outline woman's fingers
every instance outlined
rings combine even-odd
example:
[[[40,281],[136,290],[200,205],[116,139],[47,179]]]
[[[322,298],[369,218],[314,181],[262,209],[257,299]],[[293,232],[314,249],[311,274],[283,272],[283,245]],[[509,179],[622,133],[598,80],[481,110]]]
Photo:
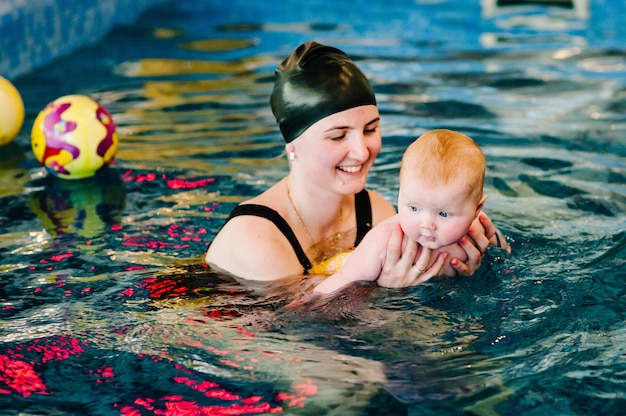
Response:
[[[414,272],[419,275],[423,274],[429,267],[431,262],[431,258],[432,250],[428,248],[424,247],[420,247],[419,254],[416,259],[412,267]]]
[[[399,225],[394,228],[389,239],[386,250],[386,258],[385,265],[388,266],[388,270],[399,267],[401,268],[405,268],[414,263],[418,250],[418,243],[409,241],[405,237],[403,232]]]
[[[485,213],[481,212],[478,218],[480,223],[484,228],[484,235],[488,238],[489,244],[498,247],[505,249],[509,253],[511,252],[511,248],[508,242],[495,226],[489,217]]]
[[[425,282],[431,278],[439,275],[445,265],[445,261],[449,254],[445,252],[441,252],[436,258],[434,262],[419,276],[415,280],[411,286],[421,284]]]
[[[418,253],[420,247],[418,243],[414,241],[408,241],[408,238],[402,253],[402,258],[400,259],[404,268],[411,266],[416,263],[416,257]]]
[[[407,242],[403,249],[404,233],[398,225],[391,233],[387,246],[385,258],[381,273],[377,281],[380,286],[387,287],[402,287],[405,285],[404,280],[408,274],[408,271],[412,265],[417,251],[416,243]]]
[[[421,247],[416,261],[411,270],[414,274],[413,278],[409,280],[407,286],[412,286],[424,283],[431,278],[438,275],[445,262],[445,259],[449,253],[442,253],[435,259],[435,263],[431,261],[432,253],[432,249]]]
[[[465,251],[467,257],[464,262],[458,258],[453,258],[450,263],[458,275],[463,275],[468,276],[474,274],[479,267],[490,243],[490,236],[493,236],[497,231],[495,227],[489,218],[484,212],[480,212],[478,218],[474,220],[467,234],[459,243],[460,247]]]
[[[489,236],[495,233],[495,228],[490,220],[487,215],[481,212],[476,220],[474,220],[468,232],[468,236],[472,239],[475,247],[480,251],[481,255],[484,255],[490,243],[489,240]],[[485,223],[481,222],[481,217],[485,217]]]
[[[464,262],[457,258],[453,258],[450,263],[456,271],[458,275],[463,275],[468,276],[473,274],[480,266],[484,254],[475,246],[473,241],[465,237],[458,243],[465,252],[467,256],[467,260]]]
[[[493,235],[496,231],[496,227],[486,213],[485,213],[481,211],[478,216],[479,224],[483,227],[484,233],[488,238]]]
[[[403,233],[399,226],[398,226],[393,229],[388,242],[386,250],[386,260],[394,262],[401,258],[402,254],[402,247]]]
[[[465,252],[468,258],[464,261],[458,258],[452,258],[450,263],[458,275],[472,275],[479,268],[489,246],[490,245],[501,247],[510,252],[510,247],[507,242],[494,225],[490,218],[484,212],[480,212],[478,218],[472,224],[467,235],[458,243]]]
[[[378,283],[380,286],[394,288],[413,286],[420,284],[428,280],[432,277],[438,275],[444,263],[447,253],[444,253],[437,258],[435,262],[431,265],[432,250],[420,247],[418,251],[418,245],[414,242],[408,242],[404,250],[402,258],[397,261],[394,266],[394,275],[388,274],[379,278]]]

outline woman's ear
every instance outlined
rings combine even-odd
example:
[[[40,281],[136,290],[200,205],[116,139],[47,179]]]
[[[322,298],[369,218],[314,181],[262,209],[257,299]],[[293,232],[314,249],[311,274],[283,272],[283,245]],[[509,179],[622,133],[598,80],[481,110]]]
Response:
[[[289,143],[285,145],[285,150],[288,157],[288,160],[291,161],[295,160],[295,146],[291,143]]]

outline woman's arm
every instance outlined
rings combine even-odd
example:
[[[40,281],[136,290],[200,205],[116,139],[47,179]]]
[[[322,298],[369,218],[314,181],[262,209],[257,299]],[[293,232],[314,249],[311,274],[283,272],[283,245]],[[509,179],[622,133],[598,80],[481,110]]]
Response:
[[[344,259],[343,263],[338,271],[324,280],[319,285],[315,287],[314,291],[321,293],[330,293],[339,290],[356,281],[373,281],[377,279],[381,272],[384,261],[385,249],[386,244],[390,237],[391,232],[397,223],[391,218],[375,227],[367,233],[359,245],[348,255]]]
[[[368,233],[360,244],[346,258],[340,270],[327,278],[315,287],[314,291],[320,293],[329,293],[337,291],[357,281],[377,281],[378,285],[385,287],[406,287],[420,284],[439,274],[447,257],[447,253],[442,253],[435,258],[431,250],[423,248],[405,237],[397,221],[392,218],[376,226]],[[405,251],[401,248],[406,245]]]

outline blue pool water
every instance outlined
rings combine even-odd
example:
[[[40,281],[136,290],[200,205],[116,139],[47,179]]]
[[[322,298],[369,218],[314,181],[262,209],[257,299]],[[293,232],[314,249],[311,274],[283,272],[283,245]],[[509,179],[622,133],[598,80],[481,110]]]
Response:
[[[500,7],[494,2],[396,0],[386,4],[362,1],[265,2],[179,0],[149,9],[134,25],[114,28],[106,38],[14,80],[23,97],[27,114],[23,131],[0,155],[0,414],[108,415],[257,414],[322,415],[488,415],[499,414],[560,415],[621,414],[626,406],[626,220],[626,4],[622,1],[578,2],[573,9],[535,4]],[[482,146],[488,162],[486,211],[509,237],[514,252],[508,256],[494,248],[472,278],[434,279],[419,287],[397,290],[358,286],[330,304],[313,304],[304,309],[284,309],[293,296],[292,287],[245,287],[203,265],[204,251],[234,205],[266,188],[288,172],[280,137],[268,105],[274,67],[298,44],[309,39],[346,50],[372,80],[380,104],[384,144],[368,185],[393,201],[396,197],[400,153],[416,137],[430,128],[452,128],[468,134]],[[113,114],[121,140],[115,164],[102,174],[84,181],[63,181],[51,177],[37,164],[30,149],[30,128],[39,110],[59,96],[76,93],[93,96]]]

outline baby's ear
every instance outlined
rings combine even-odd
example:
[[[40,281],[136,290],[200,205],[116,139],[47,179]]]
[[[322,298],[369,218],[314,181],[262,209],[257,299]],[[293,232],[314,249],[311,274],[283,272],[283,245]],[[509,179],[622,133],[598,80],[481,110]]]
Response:
[[[475,214],[476,219],[477,218],[481,210],[483,209],[485,201],[486,201],[488,197],[487,195],[483,195],[477,206]]]

